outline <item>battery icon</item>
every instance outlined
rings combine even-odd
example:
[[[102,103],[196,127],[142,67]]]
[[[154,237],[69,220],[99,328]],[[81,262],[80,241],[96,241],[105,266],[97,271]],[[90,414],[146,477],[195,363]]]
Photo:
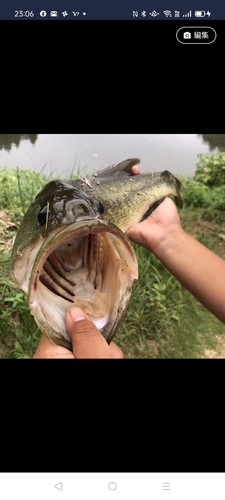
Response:
[[[195,17],[205,17],[206,13],[206,12],[202,10],[197,10],[199,11],[195,11]]]

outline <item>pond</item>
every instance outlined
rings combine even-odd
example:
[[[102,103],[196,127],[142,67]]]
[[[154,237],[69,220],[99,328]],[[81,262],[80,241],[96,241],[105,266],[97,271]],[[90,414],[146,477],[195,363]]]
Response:
[[[0,134],[0,167],[5,166],[22,169],[30,169],[39,172],[43,171],[48,176],[52,174],[60,177],[69,176],[71,172],[86,175],[124,159],[135,157],[141,159],[141,171],[145,172],[169,170],[174,174],[180,174],[184,176],[194,176],[199,153],[210,154],[225,150],[225,134],[131,134],[20,134]]]

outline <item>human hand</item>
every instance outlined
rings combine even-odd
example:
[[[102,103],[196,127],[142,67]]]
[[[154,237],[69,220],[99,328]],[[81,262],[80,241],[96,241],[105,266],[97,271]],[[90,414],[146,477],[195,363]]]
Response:
[[[135,225],[128,229],[126,233],[129,238],[134,242],[140,245],[145,247],[151,251],[154,252],[159,244],[165,239],[167,235],[171,234],[176,229],[181,227],[179,215],[174,204],[171,199],[165,197],[165,199],[152,213],[152,214],[143,221]],[[134,165],[131,170],[132,175],[137,175],[141,173],[141,171],[138,165]]]
[[[66,317],[66,325],[68,333],[71,337],[73,352],[61,346],[54,344],[46,335],[42,334],[35,352],[33,358],[69,358],[73,359],[78,358],[122,358],[124,357],[122,352],[113,341],[108,345],[104,338],[87,315],[82,310],[76,306],[72,306],[67,310]],[[131,170],[132,175],[136,175],[140,173],[140,168],[137,166],[133,166]]]
[[[156,254],[159,248],[159,247],[165,244],[169,236],[170,236],[181,229],[180,218],[174,202],[169,198],[165,198],[157,208],[143,221],[129,228],[126,233],[129,238],[134,242],[146,248]]]
[[[73,359],[78,358],[124,358],[122,351],[112,342],[108,345],[104,338],[87,315],[77,306],[72,306],[67,310],[66,317],[66,325],[68,333],[71,337],[73,353],[65,348],[54,344],[46,335],[42,334],[33,358],[69,358]]]

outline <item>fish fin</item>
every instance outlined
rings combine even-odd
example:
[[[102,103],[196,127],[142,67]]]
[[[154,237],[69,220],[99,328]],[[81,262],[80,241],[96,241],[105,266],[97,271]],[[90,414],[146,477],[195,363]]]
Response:
[[[175,202],[178,207],[181,208],[183,207],[183,202],[181,196],[179,195],[180,196],[175,196]]]
[[[173,185],[174,184],[176,189],[177,195],[174,195],[176,205],[180,208],[184,207],[183,206],[183,202],[182,199],[180,195],[181,183],[174,175],[169,172],[169,171],[166,170],[161,174],[164,175],[167,181],[169,178]]]
[[[123,160],[104,169],[99,171],[95,174],[93,174],[97,177],[101,177],[101,179],[109,176],[112,177],[112,175],[117,175],[121,172],[126,172],[130,174],[131,174],[131,168],[135,165],[139,164],[140,163],[140,159],[136,158],[132,158],[132,159]],[[93,177],[92,175],[91,178]]]
[[[161,202],[166,198],[164,197],[159,200],[153,203],[145,213],[140,220],[140,222],[144,221],[161,203]]]

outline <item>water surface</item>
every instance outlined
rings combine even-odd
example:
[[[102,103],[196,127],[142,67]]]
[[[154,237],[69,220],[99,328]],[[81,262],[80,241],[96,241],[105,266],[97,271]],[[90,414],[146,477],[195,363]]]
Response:
[[[136,157],[141,159],[141,168],[143,172],[168,170],[175,174],[180,174],[184,176],[194,176],[198,153],[211,154],[225,149],[225,134],[213,134],[209,135],[195,134],[79,134],[0,134],[0,167],[5,166],[23,169],[30,169],[40,172],[44,169],[44,173],[48,176],[52,174],[60,177],[70,175],[71,171],[78,172],[86,175],[123,159]]]

